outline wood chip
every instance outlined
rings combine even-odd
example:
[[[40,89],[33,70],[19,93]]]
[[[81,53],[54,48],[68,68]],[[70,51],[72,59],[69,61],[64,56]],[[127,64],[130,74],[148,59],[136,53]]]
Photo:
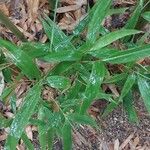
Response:
[[[58,8],[57,8],[56,12],[59,13],[63,13],[77,10],[78,9],[82,6],[78,5],[69,5],[71,6],[66,6]]]
[[[119,149],[122,150],[124,147],[125,149],[125,147],[130,141],[134,136],[134,133],[130,134],[132,135],[129,135],[127,139],[121,144]]]
[[[119,140],[117,138],[114,143],[114,150],[119,150]]]

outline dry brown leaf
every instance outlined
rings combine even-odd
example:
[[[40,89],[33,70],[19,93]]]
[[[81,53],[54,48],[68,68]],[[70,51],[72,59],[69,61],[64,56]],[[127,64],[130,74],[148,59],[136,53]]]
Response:
[[[136,147],[139,143],[140,139],[139,141],[139,136],[137,136],[133,141],[133,145]]]
[[[9,12],[8,8],[5,3],[1,3],[3,4],[0,4],[0,11],[1,11],[7,16],[9,16]]]
[[[57,8],[56,12],[59,13],[63,13],[71,11],[76,11],[74,10],[80,9],[81,6],[79,5],[69,5],[71,6],[66,6]]]
[[[4,141],[7,137],[7,136],[4,132],[3,135],[0,135],[0,141]]]
[[[29,20],[33,23],[36,19],[38,15],[38,14],[39,0],[27,0],[28,12],[29,17],[30,19]]]
[[[27,126],[25,130],[28,137],[32,142],[33,139],[33,135],[31,126]]]

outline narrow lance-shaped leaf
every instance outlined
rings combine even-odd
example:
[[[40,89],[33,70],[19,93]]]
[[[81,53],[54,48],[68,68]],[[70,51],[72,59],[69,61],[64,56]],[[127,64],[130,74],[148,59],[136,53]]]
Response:
[[[144,45],[142,46],[137,47],[127,50],[119,51],[118,54],[115,54],[113,55],[108,58],[103,59],[103,61],[109,62],[115,64],[121,63],[125,63],[139,60],[145,57],[146,57],[150,56],[150,45]]]
[[[145,79],[141,77],[139,77],[138,80],[138,84],[141,95],[143,99],[145,105],[149,113],[150,113],[150,83]]]
[[[67,49],[71,50],[75,50],[75,48],[71,42],[70,41],[69,37],[68,37],[64,34],[62,30],[59,29],[59,28],[48,16],[44,15],[44,19],[41,19],[45,32],[50,40],[51,40],[52,36],[52,31],[54,34],[53,39],[53,43],[52,43],[54,47],[55,51],[60,51],[65,49],[69,50]]]
[[[99,92],[100,86],[102,82],[105,75],[106,70],[104,69],[106,69],[103,63],[102,63],[98,61],[93,63],[92,72],[90,76],[88,85],[87,86],[85,91],[83,104],[82,104],[80,112],[82,114],[84,114],[90,105],[91,103],[97,95]]]
[[[72,148],[72,140],[71,127],[70,123],[67,121],[64,123],[64,125],[62,129],[62,134],[63,142],[63,146],[64,150],[71,150]]]
[[[97,126],[95,119],[94,121],[93,118],[89,117],[91,116],[78,114],[76,113],[77,114],[74,113],[69,115],[68,114],[69,119],[73,122],[75,122],[81,124],[90,125],[94,127],[98,127]]]
[[[41,126],[40,124],[38,127],[39,134],[39,138],[40,146],[42,150],[46,150],[47,144],[46,139],[47,139],[46,135],[47,137],[46,133],[42,133],[41,131],[43,128],[42,124]],[[43,108],[42,106],[39,110],[38,115],[39,120],[44,121],[45,119],[44,110],[41,108]]]
[[[122,100],[128,93],[130,91],[132,87],[135,82],[136,77],[135,74],[130,74],[132,75],[129,75],[125,83],[121,92],[120,98],[121,102]]]
[[[23,133],[21,137],[21,138],[28,149],[29,150],[34,150],[34,147],[30,140],[29,140],[27,135],[24,133]]]
[[[123,101],[123,105],[127,113],[129,121],[134,123],[138,123],[138,117],[135,109],[134,106],[133,99],[135,98],[132,96],[132,92],[130,90],[126,96],[125,96]]]
[[[92,15],[92,17],[90,21],[88,26],[87,41],[91,43],[94,43],[96,41],[98,30],[99,32],[100,25],[103,20],[105,17],[111,4],[111,0],[100,0],[95,4],[96,5],[92,8],[95,9]]]
[[[142,15],[143,18],[149,22],[150,22],[150,11],[146,11],[148,12],[144,12]]]
[[[126,29],[134,29],[136,25],[141,14],[141,13],[143,6],[143,0],[137,0],[140,2],[137,2],[137,4],[136,8],[133,13],[130,19],[129,19],[124,27]],[[126,37],[124,40],[124,41],[128,41],[130,37]]]
[[[25,128],[28,123],[30,118],[34,112],[35,110],[35,108],[40,98],[41,90],[41,86],[39,83],[34,86],[30,90],[27,95],[21,107],[15,117],[10,127],[10,131],[8,137],[6,141],[5,148],[7,150],[15,150],[16,148],[17,143],[21,136]]]
[[[136,8],[133,13],[131,17],[127,22],[124,28],[129,29],[134,29],[137,23],[141,13],[143,6],[143,0],[137,0],[140,2],[137,2],[137,4]]]
[[[140,31],[127,29],[123,29],[109,33],[102,37],[97,40],[94,45],[90,50],[99,50],[104,47],[112,43],[117,40],[122,38],[128,35],[131,35],[140,33]]]
[[[44,61],[56,63],[56,62],[71,61],[75,61],[80,60],[82,55],[81,56],[82,53],[76,51],[66,50],[62,50],[62,51],[55,52],[51,52],[47,53],[47,55],[39,58],[43,60],[44,60]]]
[[[8,49],[3,51],[6,55],[7,56],[11,59],[16,66],[21,69],[21,70],[25,75],[31,79],[35,79],[33,78],[39,79],[40,77],[40,72],[35,63],[33,63],[32,59],[23,51],[20,49],[15,45],[7,41],[0,39],[0,47]]]

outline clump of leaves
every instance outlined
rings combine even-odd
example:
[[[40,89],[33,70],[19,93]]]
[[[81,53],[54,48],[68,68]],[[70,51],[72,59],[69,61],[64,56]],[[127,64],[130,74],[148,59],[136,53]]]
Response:
[[[121,9],[117,10],[111,9],[111,0],[99,0],[90,11],[88,16],[79,23],[74,30],[72,35],[70,36],[65,35],[53,21],[48,16],[44,15],[41,20],[44,29],[50,41],[44,44],[39,43],[25,42],[18,46],[6,40],[0,39],[1,59],[1,69],[9,85],[2,93],[1,98],[6,105],[10,104],[15,116],[13,119],[7,119],[1,115],[0,127],[3,128],[10,127],[9,134],[5,144],[5,150],[15,150],[20,138],[22,139],[26,145],[28,149],[34,149],[33,145],[26,135],[24,130],[27,125],[34,125],[38,127],[39,139],[42,150],[52,149],[53,140],[56,135],[62,138],[63,144],[65,150],[70,150],[72,146],[72,138],[71,133],[76,123],[90,125],[97,128],[95,121],[88,115],[87,111],[92,102],[96,99],[104,99],[109,102],[108,105],[103,114],[104,117],[114,110],[118,106],[123,103],[130,121],[139,122],[133,102],[133,93],[139,89],[147,110],[150,112],[150,103],[149,99],[150,95],[150,66],[143,66],[138,61],[144,58],[150,56],[150,45],[139,42],[144,38],[133,39],[133,35],[142,33],[144,37],[146,33],[133,29],[136,25],[137,20],[141,14],[139,11],[143,9],[143,1],[141,0],[124,28],[116,31],[110,32],[104,28],[101,24],[105,17],[113,13],[121,12]],[[18,83],[24,76],[30,81],[30,88],[27,92],[22,104],[20,108],[16,110],[15,102],[15,89]],[[36,60],[41,60],[55,65],[48,73],[44,74],[40,71],[36,64]],[[57,91],[58,95],[55,99],[49,97],[45,100],[41,95],[45,85],[53,88]],[[119,96],[114,95],[114,93],[106,93],[102,87],[104,85],[115,84],[118,88],[120,92]],[[18,68],[19,72],[14,82],[10,79],[12,75],[10,69],[12,64]],[[117,40],[123,43],[126,49],[122,50],[112,47],[112,43]],[[81,40],[80,36],[83,30],[87,28],[87,35],[84,42],[83,40],[80,44],[75,43],[76,39]],[[115,64],[121,66],[120,73],[110,72],[109,66]],[[149,22],[149,11],[141,15]]]

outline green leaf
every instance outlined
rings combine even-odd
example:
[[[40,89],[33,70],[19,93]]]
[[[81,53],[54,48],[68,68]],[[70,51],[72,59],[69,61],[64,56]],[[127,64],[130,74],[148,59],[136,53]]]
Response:
[[[41,19],[43,26],[44,29],[46,34],[51,41],[52,37],[52,33],[54,33],[53,39],[53,43],[52,43],[54,47],[55,51],[68,50],[68,49],[72,51],[76,49],[75,48],[72,43],[71,43],[69,38],[64,34],[62,30],[59,29],[59,28],[48,16],[44,15],[44,19]]]
[[[133,99],[134,99],[132,95],[132,93],[130,90],[126,96],[125,96],[123,101],[123,105],[127,113],[129,121],[134,123],[138,123],[139,121],[138,122],[138,117],[134,106]]]
[[[117,108],[118,104],[118,102],[113,102],[115,101],[111,102],[112,103],[108,104],[102,115],[103,119],[104,118],[114,110]]]
[[[141,77],[139,77],[138,80],[138,84],[141,95],[143,99],[145,105],[149,113],[150,113],[150,83],[145,79]]]
[[[34,150],[34,147],[30,140],[28,138],[26,134],[24,132],[21,137],[21,138],[28,149],[29,150]]]
[[[73,85],[69,90],[66,96],[66,101],[68,99],[72,99],[77,98],[78,94],[80,91],[81,87],[81,83],[77,80],[76,80]]]
[[[143,6],[143,0],[137,0],[140,2],[137,2],[137,4],[136,8],[132,14],[131,18],[129,19],[124,27],[126,29],[134,29],[138,21],[141,14],[141,13]],[[130,37],[131,36],[124,38],[124,41],[128,41]]]
[[[63,50],[55,52],[50,52],[45,56],[39,58],[45,61],[55,63],[55,62],[70,61],[75,61],[80,60],[82,55],[80,54],[83,54],[77,51],[67,50]]]
[[[129,19],[124,27],[124,28],[129,29],[134,29],[136,25],[141,14],[141,13],[143,6],[143,0],[138,0],[139,2],[137,4],[136,8],[132,14],[131,18]]]
[[[128,8],[129,7],[125,7],[123,8],[116,8],[114,9],[112,8],[108,11],[107,16],[110,16],[116,14],[121,14],[125,13],[125,12]]]
[[[50,71],[48,75],[60,75],[72,68],[72,67],[74,63],[74,62],[73,62],[66,61],[62,62],[58,64]]]
[[[117,40],[122,38],[128,35],[131,35],[140,33],[140,31],[134,30],[130,29],[132,30],[126,29],[120,29],[122,30],[118,30],[107,34],[103,36],[96,41],[94,45],[90,50],[92,51],[93,50],[99,50],[104,47],[112,43]]]
[[[48,130],[47,135],[47,140],[48,146],[48,150],[52,150],[53,146],[53,141],[54,135],[54,131],[55,130],[52,129]]]
[[[82,114],[84,114],[90,105],[91,103],[97,95],[99,92],[101,83],[102,83],[104,77],[106,72],[106,68],[105,68],[104,64],[98,61],[93,63],[92,72],[90,76],[88,85],[87,86],[85,91],[83,104],[82,104],[80,112]]]
[[[103,83],[116,83],[125,79],[126,79],[127,75],[126,73],[122,73],[120,74],[115,74],[114,76],[110,76],[105,79]]]
[[[38,125],[39,137],[40,146],[42,150],[46,150],[47,146],[47,137],[46,133],[41,132],[42,129],[43,131],[43,127],[41,124],[39,127]],[[39,120],[44,121],[45,119],[44,109],[43,111],[42,107],[43,108],[42,106],[39,110],[38,115]]]
[[[94,57],[102,59],[110,57],[115,54],[118,54],[118,51],[120,50],[104,47],[106,48],[103,48],[99,50],[97,50],[89,51],[88,54],[92,55]]]
[[[35,79],[33,78],[39,79],[40,77],[40,72],[36,65],[35,64],[32,60],[25,52],[20,49],[15,45],[7,41],[0,39],[0,47],[5,48],[7,49],[3,50],[6,55],[7,56],[11,59],[16,66],[21,69],[21,70],[25,75],[31,79]]]
[[[133,85],[135,82],[136,78],[135,74],[130,74],[132,75],[129,75],[125,83],[121,92],[120,99],[123,99],[128,93],[131,89]]]
[[[108,58],[102,60],[108,62],[115,64],[124,63],[136,61],[142,59],[142,58],[150,56],[150,45],[145,45],[137,47],[127,50],[119,51],[118,54],[115,54]]]
[[[0,112],[0,129],[9,127],[12,121],[12,119],[6,119]]]
[[[96,41],[98,30],[99,32],[100,25],[103,20],[105,17],[108,11],[111,4],[111,0],[99,0],[94,7],[93,6],[94,12],[92,14],[92,18],[91,18],[88,26],[87,39],[88,42],[93,43]]]
[[[47,76],[47,81],[49,85],[50,86],[57,89],[65,89],[71,86],[70,80],[68,78],[61,76],[49,76],[48,78]]]
[[[14,119],[10,127],[10,131],[7,140],[6,139],[5,149],[10,150],[15,150],[16,148],[17,143],[21,136],[24,130],[24,129],[28,123],[30,118],[34,112],[35,110],[35,108],[40,98],[41,90],[41,86],[38,82],[38,84],[34,85],[27,94],[26,98],[25,98],[23,103],[17,114],[16,114]]]
[[[71,127],[70,123],[67,121],[64,123],[63,129],[62,127],[62,131],[63,145],[63,149],[66,150],[71,150],[72,148],[72,140]]]
[[[70,121],[75,122],[81,124],[90,125],[94,127],[98,127],[97,126],[95,119],[94,121],[93,118],[87,115],[83,115],[75,113],[70,114],[68,116],[69,120],[72,120]]]
[[[149,22],[150,22],[150,11],[146,11],[148,12],[144,12],[142,15],[143,18]]]
[[[49,48],[49,44],[45,43],[46,44],[37,43],[25,42],[27,43],[23,43],[20,47],[21,49],[27,53],[30,57],[34,59],[35,58],[42,57],[48,54]]]

